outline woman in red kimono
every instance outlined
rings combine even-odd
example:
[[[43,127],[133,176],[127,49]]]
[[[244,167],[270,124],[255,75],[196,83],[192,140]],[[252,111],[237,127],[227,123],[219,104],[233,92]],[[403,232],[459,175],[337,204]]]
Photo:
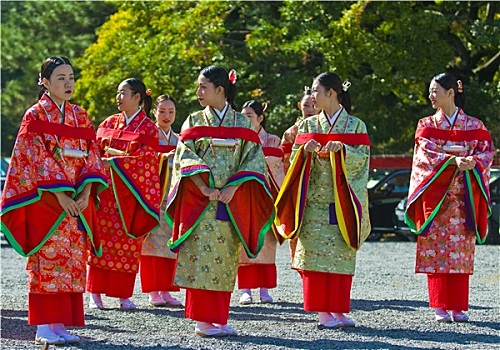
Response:
[[[89,259],[89,270],[87,284],[87,289],[91,294],[89,308],[104,309],[101,294],[120,299],[120,308],[125,309],[135,309],[136,305],[129,299],[132,295],[138,269],[143,236],[159,226],[159,218],[161,191],[159,166],[161,154],[157,153],[158,141],[158,128],[148,116],[152,102],[150,95],[143,82],[135,78],[129,78],[120,83],[116,97],[117,107],[122,112],[106,118],[98,128],[97,139],[107,172],[109,189],[103,192],[101,207],[97,213],[99,221],[101,243],[103,247],[103,256],[92,255]]]
[[[28,257],[28,324],[37,326],[36,343],[58,344],[79,342],[80,338],[66,330],[66,326],[84,326],[83,294],[85,290],[87,249],[93,248],[95,254],[100,254],[100,248],[95,245],[95,211],[98,201],[97,194],[107,186],[103,166],[95,139],[94,127],[85,110],[69,102],[74,90],[74,74],[70,61],[64,57],[50,57],[42,65],[38,83],[41,87],[38,102],[25,112],[13,150],[1,203],[1,229],[15,250],[20,254]]]
[[[272,303],[273,299],[269,294],[268,289],[277,287],[277,274],[275,262],[277,238],[275,235],[275,227],[266,234],[264,245],[258,256],[253,259],[248,258],[244,251],[241,251],[238,269],[238,287],[242,293],[240,300],[240,304],[251,304],[253,301],[251,293],[251,289],[260,288],[259,294],[261,303]],[[248,117],[258,134],[266,160],[268,171],[268,177],[274,198],[275,198],[278,192],[285,175],[283,160],[284,154],[280,147],[280,138],[265,131],[266,123],[264,113],[267,108],[267,103],[262,104],[254,100],[244,102],[242,109],[242,113]]]
[[[178,140],[178,135],[172,130],[171,125],[175,121],[176,113],[176,104],[174,99],[168,95],[161,95],[155,100],[153,112],[159,131],[159,146],[158,151],[162,153],[160,170],[166,173],[166,180],[165,185],[162,191],[160,221],[160,227],[147,235],[144,240],[140,260],[140,276],[142,291],[144,293],[149,293],[149,302],[151,306],[159,307],[168,305],[173,307],[182,306],[180,301],[169,294],[173,291],[180,291],[179,287],[173,285],[174,278],[177,261],[177,255],[171,251],[167,244],[171,236],[172,231],[165,220],[166,194],[170,185],[170,180],[174,154]]]
[[[427,274],[430,307],[435,309],[435,319],[439,322],[468,322],[468,316],[464,311],[468,310],[469,276],[473,273],[475,240],[481,243],[486,239],[487,218],[491,213],[488,184],[494,149],[491,137],[485,126],[480,120],[466,114],[463,110],[465,100],[462,82],[449,74],[445,73],[434,77],[429,88],[429,98],[437,113],[419,120],[415,136],[415,145],[407,211],[405,220],[413,231],[418,234],[415,272]]]

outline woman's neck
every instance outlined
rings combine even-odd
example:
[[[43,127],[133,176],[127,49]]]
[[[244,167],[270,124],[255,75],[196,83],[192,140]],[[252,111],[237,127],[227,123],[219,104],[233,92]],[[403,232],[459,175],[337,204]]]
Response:
[[[444,114],[449,117],[452,117],[456,110],[456,106],[453,102],[453,104],[446,108],[441,108]]]
[[[332,102],[328,107],[324,109],[325,113],[329,114],[327,115],[329,116],[333,116],[341,107],[339,103],[337,102]]]
[[[219,101],[213,104],[211,107],[220,111],[222,111],[224,108],[226,104],[226,100],[222,100],[220,101]]]
[[[140,106],[136,107],[138,108],[132,109],[124,110],[125,116],[126,114],[127,118],[129,118],[135,114],[140,108]]]
[[[171,129],[171,128],[172,127],[168,126],[163,127],[165,126],[161,126],[157,125],[163,130],[163,133],[164,131],[167,135],[168,133]]]

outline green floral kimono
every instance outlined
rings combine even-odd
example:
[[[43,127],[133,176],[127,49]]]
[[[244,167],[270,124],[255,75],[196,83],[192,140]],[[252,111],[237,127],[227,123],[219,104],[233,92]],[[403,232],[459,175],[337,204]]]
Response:
[[[302,205],[301,217],[297,214],[298,222],[295,227],[294,234],[287,237],[298,236],[298,241],[291,268],[301,270],[353,275],[355,270],[356,251],[369,234],[370,228],[368,209],[367,183],[369,166],[369,146],[365,144],[357,144],[349,145],[350,138],[347,134],[363,134],[367,137],[365,124],[359,119],[348,114],[344,109],[339,115],[333,127],[324,112],[308,118],[299,124],[298,137],[302,134],[338,134],[344,141],[344,149],[338,153],[342,153],[342,166],[352,199],[352,205],[357,214],[358,228],[355,234],[357,243],[355,246],[347,243],[346,235],[341,233],[339,224],[343,219],[340,208],[347,203],[335,203],[336,193],[333,171],[334,167],[328,155],[320,158],[318,153],[314,153],[308,165],[309,174],[304,173],[302,182],[307,192],[300,190],[305,194],[305,204],[299,199],[294,213],[299,213],[298,209]],[[282,191],[289,191],[287,184],[290,176],[294,176],[294,167],[297,163],[296,156],[304,157],[303,146],[298,145],[296,140],[292,153],[292,165],[283,184]],[[277,201],[277,206],[280,201],[281,192]],[[331,157],[336,153],[330,152]]]
[[[239,258],[241,243],[250,256],[256,256],[262,247],[265,235],[269,230],[274,219],[273,201],[265,177],[266,165],[261,146],[248,118],[229,107],[221,121],[211,108],[207,107],[203,110],[190,115],[184,123],[175,156],[172,182],[167,207],[167,221],[173,228],[173,237],[169,246],[179,254],[175,282],[180,287],[208,290],[233,292]],[[240,185],[231,202],[227,205],[217,201],[209,201],[189,178],[198,173],[210,187],[221,189],[230,185]],[[188,132],[208,126],[226,130],[225,138],[199,137],[185,138]],[[251,230],[255,235],[251,244],[245,238]],[[256,138],[256,142],[249,141],[246,134]],[[215,132],[220,130],[212,130],[204,132]]]

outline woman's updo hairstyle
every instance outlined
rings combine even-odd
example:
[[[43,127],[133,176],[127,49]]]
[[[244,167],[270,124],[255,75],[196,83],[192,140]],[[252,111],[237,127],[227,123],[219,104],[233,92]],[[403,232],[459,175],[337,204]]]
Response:
[[[252,108],[257,115],[257,116],[261,116],[262,114],[263,118],[261,124],[264,129],[266,128],[266,118],[264,114],[264,113],[267,109],[268,105],[267,102],[261,103],[255,100],[251,100],[244,103],[242,108]]]
[[[175,105],[173,106],[177,106],[176,100],[172,97],[170,95],[164,94],[157,97],[154,103],[154,109],[157,110],[157,109],[160,104],[161,103],[168,100],[171,101]]]
[[[348,90],[350,86],[350,82],[346,81],[342,83],[339,76],[337,74],[328,72],[324,72],[317,76],[315,80],[319,82],[319,84],[326,88],[326,90],[333,89],[336,93],[338,98],[338,102],[343,106],[348,113],[350,113],[351,107],[351,99]]]
[[[456,106],[460,108],[464,108],[466,100],[463,91],[463,84],[461,80],[457,80],[454,76],[448,73],[442,73],[437,75],[432,79],[435,81],[446,90],[453,89],[454,91],[454,101]]]
[[[233,76],[231,82],[228,72],[224,68],[217,66],[209,66],[201,70],[200,74],[209,80],[216,88],[220,86],[223,87],[225,96],[228,103],[234,108],[234,102],[236,95],[236,73],[234,71],[234,79]]]
[[[64,57],[50,57],[45,60],[46,61],[42,64],[38,79],[38,84],[40,87],[38,97],[39,100],[47,90],[43,84],[43,77],[49,80],[55,68],[62,65],[68,65],[72,66],[72,65],[68,58]]]
[[[127,84],[132,92],[135,94],[137,93],[140,94],[140,100],[139,105],[143,105],[145,113],[149,116],[151,109],[153,101],[151,95],[151,90],[147,89],[144,83],[140,80],[136,78],[129,78],[121,82]]]

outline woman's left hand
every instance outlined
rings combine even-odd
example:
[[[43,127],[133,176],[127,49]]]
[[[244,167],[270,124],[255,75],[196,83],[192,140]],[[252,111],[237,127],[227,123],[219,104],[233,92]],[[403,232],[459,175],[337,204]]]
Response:
[[[75,197],[75,201],[80,211],[80,212],[84,211],[87,207],[89,203],[89,197],[90,193],[87,193],[83,192],[81,193]]]
[[[89,203],[89,198],[91,190],[91,186],[93,186],[89,183],[88,182],[81,193],[80,193],[75,197],[75,201],[80,211],[80,212],[84,211],[87,207]]]
[[[325,151],[336,152],[340,151],[343,147],[343,143],[339,141],[328,141],[324,148]]]
[[[234,194],[238,188],[238,186],[229,186],[222,189],[219,194],[218,199],[221,202],[227,204],[231,201],[234,195]]]

